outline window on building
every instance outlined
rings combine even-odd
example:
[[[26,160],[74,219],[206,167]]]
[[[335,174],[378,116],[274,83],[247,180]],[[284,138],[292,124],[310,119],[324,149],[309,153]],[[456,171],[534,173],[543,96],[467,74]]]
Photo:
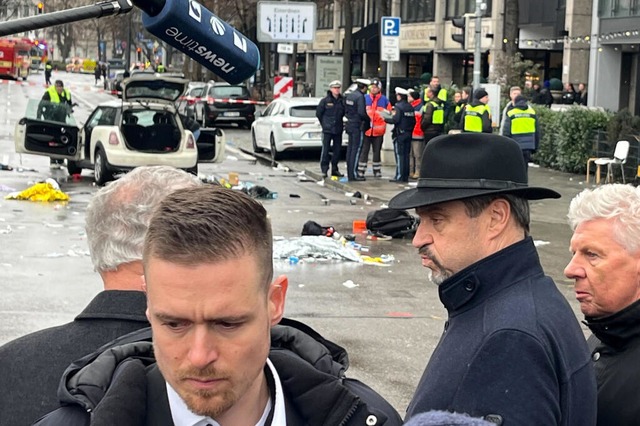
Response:
[[[599,0],[598,15],[602,18],[617,17],[640,16],[640,0]]]
[[[445,19],[450,19],[455,17],[459,17],[467,13],[475,13],[476,4],[476,0],[447,0],[445,16]],[[484,16],[491,16],[492,0],[484,0],[486,7],[484,14]]]
[[[345,1],[345,6],[341,8],[340,19],[340,26],[342,29],[345,25],[345,19],[344,7],[351,7],[353,19],[353,27],[362,27],[364,22],[364,1],[357,1],[352,3],[346,3]]]
[[[332,3],[326,4],[322,6],[318,5],[317,8],[317,18],[318,22],[317,29],[333,29],[334,7],[333,1]]]
[[[433,22],[435,19],[435,0],[402,0],[401,9],[401,18],[402,22]]]
[[[370,0],[368,3],[367,24],[375,23],[380,22],[382,16],[391,16],[391,0]]]

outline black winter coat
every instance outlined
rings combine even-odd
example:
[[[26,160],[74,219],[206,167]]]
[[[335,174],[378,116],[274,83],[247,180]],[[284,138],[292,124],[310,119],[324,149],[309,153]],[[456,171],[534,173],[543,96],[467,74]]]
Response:
[[[640,300],[612,315],[600,319],[586,318],[586,324],[594,334],[589,339],[589,345],[592,350],[591,360],[595,369],[598,388],[598,426],[637,426],[640,421],[640,399],[638,399],[638,385],[640,381]]]
[[[123,337],[71,365],[64,374],[59,389],[60,402],[63,406],[38,421],[35,426],[102,426],[173,426],[164,380],[155,364],[150,328]],[[345,372],[348,367],[348,355],[343,348],[325,339],[308,326],[293,320],[283,319],[280,324],[272,328],[270,359],[279,375],[283,388],[288,425],[364,426],[368,425],[401,426],[402,421],[395,409],[375,391],[357,380],[345,378]]]
[[[326,96],[321,100],[316,109],[316,115],[322,127],[323,133],[334,134],[342,134],[343,130],[343,119],[345,112],[344,99],[341,94],[336,99],[329,90]]]
[[[120,336],[149,326],[145,313],[147,307],[145,294],[141,291],[128,291],[111,290],[98,293],[88,305],[72,322],[59,326],[38,331],[9,342],[0,347],[0,398],[0,425],[21,426],[29,425],[43,415],[57,408],[59,404],[56,394],[61,376],[72,361],[92,353],[105,344]]]

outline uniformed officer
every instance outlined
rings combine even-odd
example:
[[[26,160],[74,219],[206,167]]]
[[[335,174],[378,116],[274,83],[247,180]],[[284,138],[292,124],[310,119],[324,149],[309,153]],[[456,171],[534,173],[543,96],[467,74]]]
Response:
[[[51,78],[53,66],[52,67],[51,61],[47,61],[45,65],[45,84],[46,86],[50,86],[51,84]]]
[[[366,180],[363,176],[359,176],[357,172],[357,165],[360,154],[364,131],[370,127],[370,119],[366,111],[365,94],[372,81],[366,79],[356,79],[357,89],[345,96],[345,115],[347,122],[345,128],[348,136],[347,159],[346,157],[348,181],[362,181]]]
[[[394,108],[395,110],[394,114],[390,120],[395,126],[393,131],[394,137],[394,150],[396,161],[396,173],[394,178],[389,182],[408,182],[409,176],[410,155],[412,134],[416,121],[414,108],[408,102],[408,90],[398,87],[395,90],[397,101]]]
[[[432,139],[442,134],[444,130],[444,102],[436,96],[436,93],[429,87],[427,91],[428,100],[423,107],[422,120],[420,124],[424,135],[425,145]]]
[[[320,166],[323,177],[327,177],[330,163],[331,163],[331,176],[343,177],[339,170],[338,164],[341,152],[342,145],[344,106],[343,98],[341,94],[341,81],[335,80],[329,84],[329,89],[326,96],[320,101],[316,109],[316,116],[321,124],[323,136]]]
[[[536,150],[539,145],[540,133],[536,112],[528,103],[524,96],[518,95],[513,102],[513,107],[507,112],[503,128],[504,135],[513,139],[519,144],[522,151],[525,165],[525,172],[528,172],[528,164],[531,160],[531,156]]]
[[[466,105],[461,120],[461,126],[464,132],[488,133],[492,133],[492,126],[490,109],[487,104],[489,99],[488,93],[483,88],[475,90],[474,95],[474,99],[470,104]]]

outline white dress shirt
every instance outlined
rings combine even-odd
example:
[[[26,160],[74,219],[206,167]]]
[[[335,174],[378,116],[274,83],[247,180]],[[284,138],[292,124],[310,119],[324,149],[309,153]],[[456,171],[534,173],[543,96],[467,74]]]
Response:
[[[266,363],[272,376],[275,387],[275,407],[272,402],[274,389],[270,389],[270,396],[260,419],[255,426],[286,426],[286,416],[282,386],[279,377],[275,368],[268,358]],[[210,417],[198,415],[189,410],[186,404],[173,388],[166,382],[167,395],[174,425],[177,426],[219,426],[221,425]],[[265,424],[268,418],[272,407],[274,411],[272,420],[270,424]]]

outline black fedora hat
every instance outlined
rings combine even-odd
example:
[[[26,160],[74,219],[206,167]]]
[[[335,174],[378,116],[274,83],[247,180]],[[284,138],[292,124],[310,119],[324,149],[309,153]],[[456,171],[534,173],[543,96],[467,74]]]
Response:
[[[396,209],[407,209],[491,194],[508,193],[530,200],[550,198],[560,198],[560,194],[550,189],[538,187],[529,187],[522,152],[518,144],[510,138],[497,135],[477,133],[460,133],[462,134],[440,136],[429,141],[423,153],[419,179],[416,187],[402,192],[390,200],[389,207]]]

